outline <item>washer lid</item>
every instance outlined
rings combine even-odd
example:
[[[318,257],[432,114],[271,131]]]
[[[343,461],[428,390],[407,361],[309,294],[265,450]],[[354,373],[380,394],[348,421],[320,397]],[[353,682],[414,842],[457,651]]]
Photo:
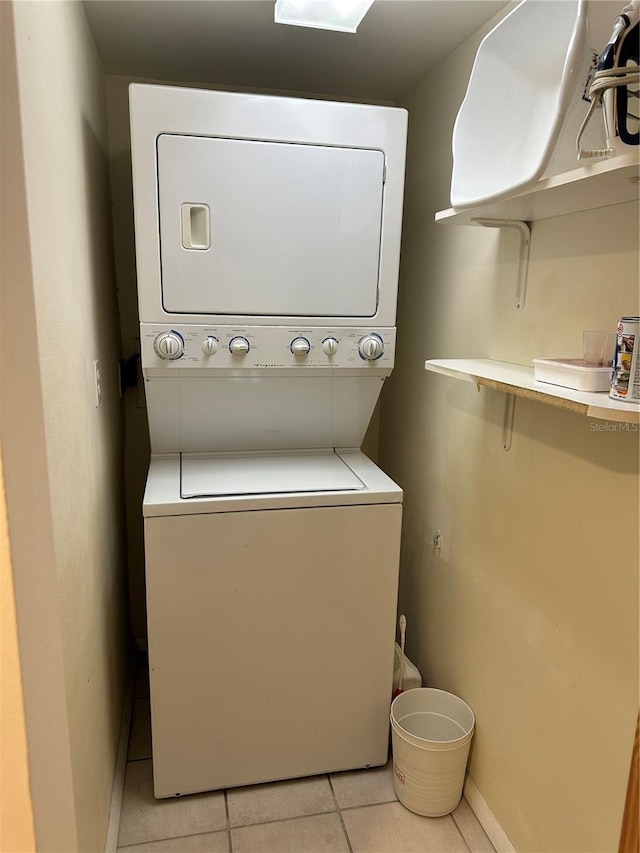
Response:
[[[276,494],[310,492],[362,491],[366,488],[362,481],[334,451],[311,451],[307,452],[222,454],[182,454],[181,461],[180,493],[182,498]]]

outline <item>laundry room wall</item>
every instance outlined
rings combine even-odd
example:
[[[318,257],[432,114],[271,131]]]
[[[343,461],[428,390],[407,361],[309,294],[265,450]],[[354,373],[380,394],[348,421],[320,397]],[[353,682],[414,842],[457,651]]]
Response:
[[[614,329],[619,316],[638,314],[638,207],[631,203],[533,222],[527,303],[523,311],[515,310],[518,239],[512,231],[434,224],[434,212],[449,207],[452,129],[479,41],[478,36],[457,50],[406,94],[410,125],[400,286],[396,368],[383,393],[379,463],[405,490],[400,606],[408,618],[407,648],[431,686],[446,689],[468,701],[478,719],[469,768],[471,779],[518,851],[606,851],[617,850],[638,702],[638,432],[518,398],[512,448],[505,453],[501,441],[505,395],[424,371],[425,358],[486,357],[530,366],[533,357],[580,357],[583,329]],[[442,532],[442,550],[435,551],[431,542],[436,529]]]
[[[25,178],[25,198],[35,317],[24,315],[25,333],[32,318],[36,334],[25,337],[21,347],[37,353],[40,387],[25,389],[25,401],[38,392],[43,416],[46,466],[39,488],[50,497],[47,513],[53,544],[48,563],[29,567],[35,597],[37,572],[45,572],[53,592],[38,605],[56,613],[61,640],[68,740],[78,849],[91,852],[104,849],[124,697],[128,636],[126,613],[122,487],[122,420],[117,377],[119,338],[111,234],[104,76],[82,5],[76,2],[12,3],[21,127],[21,144]],[[58,732],[52,721],[51,743],[29,743],[30,756],[56,752]],[[102,402],[97,408],[92,362],[101,361]],[[15,288],[27,293],[28,282],[17,277],[11,280]],[[21,645],[38,641],[38,625],[34,635],[21,638]],[[38,692],[27,695],[27,719],[35,699]],[[24,426],[25,447],[29,447],[31,424]],[[15,364],[18,353],[14,348],[8,368]],[[33,496],[34,506],[40,510],[40,493]],[[39,527],[30,533],[36,541],[41,533]],[[18,605],[19,626],[25,613]],[[12,493],[8,495],[11,527]],[[49,658],[41,651],[42,668]],[[48,794],[55,802],[57,790]]]

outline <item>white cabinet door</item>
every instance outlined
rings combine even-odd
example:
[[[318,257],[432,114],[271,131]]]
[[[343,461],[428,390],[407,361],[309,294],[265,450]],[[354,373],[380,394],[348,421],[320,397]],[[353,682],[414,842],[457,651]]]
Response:
[[[376,313],[384,181],[384,153],[376,150],[162,134],[158,139],[158,179],[163,305],[167,312],[258,316],[371,317]]]

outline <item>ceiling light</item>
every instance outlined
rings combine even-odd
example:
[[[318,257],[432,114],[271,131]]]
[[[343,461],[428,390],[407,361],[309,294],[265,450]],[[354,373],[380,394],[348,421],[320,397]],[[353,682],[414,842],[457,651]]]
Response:
[[[276,0],[274,18],[276,23],[315,28],[325,29],[355,33],[359,24],[372,4],[374,0]]]

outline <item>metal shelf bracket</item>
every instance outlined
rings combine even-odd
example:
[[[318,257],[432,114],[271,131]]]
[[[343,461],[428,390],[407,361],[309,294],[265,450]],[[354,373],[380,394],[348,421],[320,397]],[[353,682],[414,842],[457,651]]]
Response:
[[[516,310],[522,310],[525,304],[531,239],[531,230],[528,223],[520,220],[497,219],[483,218],[476,218],[471,221],[477,224],[485,227],[500,228],[508,228],[518,231],[520,236],[520,246],[518,268],[518,277],[516,295]]]
[[[505,398],[505,404],[502,437],[502,445],[504,450],[507,451],[511,450],[515,414],[516,396],[512,394],[507,394]]]

